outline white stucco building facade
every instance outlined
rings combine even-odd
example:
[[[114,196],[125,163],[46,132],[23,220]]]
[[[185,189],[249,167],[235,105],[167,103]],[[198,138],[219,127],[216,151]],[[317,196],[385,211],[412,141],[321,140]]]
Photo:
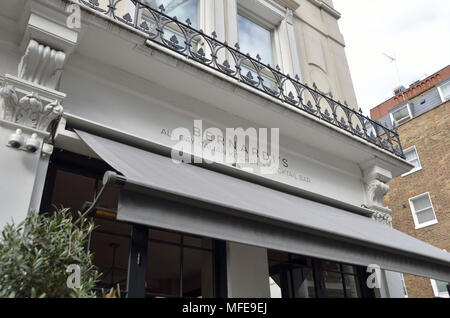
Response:
[[[397,134],[362,116],[359,112],[344,49],[345,44],[337,23],[340,16],[330,1],[310,0],[193,0],[186,1],[4,0],[0,17],[0,80],[1,92],[0,145],[0,225],[24,219],[30,210],[48,211],[54,203],[76,210],[93,201],[102,186],[101,177],[105,171],[114,171],[116,183],[98,204],[95,217],[109,222],[110,230],[92,238],[92,244],[108,282],[122,284],[129,297],[179,296],[194,297],[348,297],[404,297],[401,271],[447,281],[450,267],[450,255],[391,229],[389,208],[384,206],[383,198],[389,189],[385,182],[410,170],[412,166],[404,158]],[[180,140],[172,140],[174,130],[184,126],[193,138],[213,127],[225,132],[227,128],[279,128],[279,147],[278,168],[273,174],[263,174],[246,166],[222,163],[177,166],[170,159],[172,148]],[[372,264],[381,266],[380,288],[371,290],[365,287],[365,269]],[[162,263],[154,263],[164,244],[177,249]],[[111,254],[102,252],[101,245],[111,249]],[[112,236],[123,235],[115,242]]]

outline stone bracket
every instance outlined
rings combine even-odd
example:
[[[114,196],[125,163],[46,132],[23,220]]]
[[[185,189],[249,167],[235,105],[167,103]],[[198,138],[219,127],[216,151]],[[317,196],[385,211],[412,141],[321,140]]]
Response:
[[[372,160],[362,165],[363,176],[364,178],[364,183],[366,194],[366,204],[367,208],[373,211],[372,219],[381,223],[388,225],[392,224],[391,210],[384,205],[384,198],[390,189],[387,183],[389,181],[393,178],[392,173],[384,167],[381,161],[376,160]]]
[[[58,51],[48,46],[43,45],[34,40],[30,40],[23,57],[18,67],[18,77],[26,81],[53,89],[57,89],[66,59],[66,55],[63,51]]]

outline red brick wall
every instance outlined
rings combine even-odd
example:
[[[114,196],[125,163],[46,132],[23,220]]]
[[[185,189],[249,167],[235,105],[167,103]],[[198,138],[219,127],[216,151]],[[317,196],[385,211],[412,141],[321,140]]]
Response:
[[[430,76],[417,84],[409,88],[404,94],[406,99],[409,100],[413,99],[416,96],[428,90],[433,87],[438,83],[444,80],[450,76],[450,65],[436,73]],[[388,114],[390,110],[404,101],[403,96],[399,95],[393,97],[374,108],[370,112],[371,119],[378,120],[382,119]]]
[[[400,136],[404,149],[416,146],[422,166],[422,170],[406,176],[393,179],[389,184],[391,189],[385,199],[386,205],[392,209],[393,223],[394,228],[442,249],[450,250],[450,101],[417,117],[399,127]],[[438,224],[416,230],[408,199],[427,192],[430,194],[437,218]],[[405,274],[405,283],[410,297],[434,297],[429,279],[419,278]]]

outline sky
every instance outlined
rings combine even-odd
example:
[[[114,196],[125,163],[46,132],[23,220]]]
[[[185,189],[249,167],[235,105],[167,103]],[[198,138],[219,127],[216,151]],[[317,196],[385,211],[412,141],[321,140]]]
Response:
[[[363,110],[365,114],[369,114],[370,109],[378,105],[387,99],[393,96],[393,89],[401,84],[407,88],[412,83],[436,72],[450,64],[450,0],[333,0],[335,9],[341,13],[342,17],[339,21],[340,29],[344,36],[346,44],[346,53],[359,105]],[[399,72],[397,73],[395,62],[391,62],[383,53],[396,58]]]

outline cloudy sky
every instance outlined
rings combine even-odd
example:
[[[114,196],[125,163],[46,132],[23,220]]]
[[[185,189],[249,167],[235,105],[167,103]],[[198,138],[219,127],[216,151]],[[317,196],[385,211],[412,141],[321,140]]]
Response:
[[[342,15],[339,24],[346,41],[346,51],[359,105],[367,115],[368,111],[393,95],[393,90],[399,83],[395,63],[391,63],[383,53],[396,57],[402,86],[408,87],[411,83],[430,75],[450,64],[450,0],[333,0],[334,6]]]

